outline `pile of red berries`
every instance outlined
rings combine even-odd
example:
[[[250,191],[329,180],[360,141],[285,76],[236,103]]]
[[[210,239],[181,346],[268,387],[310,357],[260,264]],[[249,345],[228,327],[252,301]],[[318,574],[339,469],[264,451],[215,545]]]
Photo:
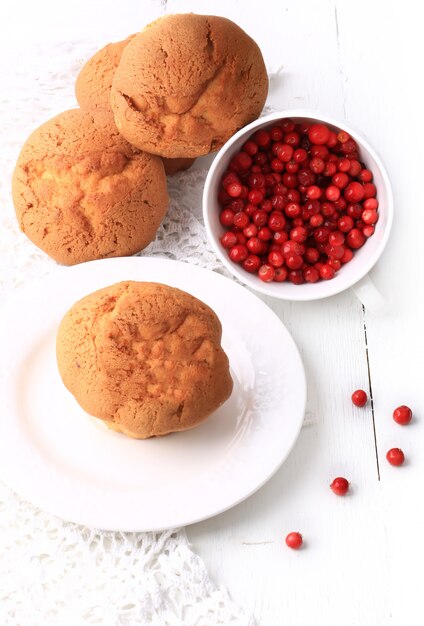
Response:
[[[281,282],[288,280],[295,284],[332,279],[341,266],[352,259],[355,250],[363,246],[367,238],[373,235],[378,217],[377,189],[373,182],[373,174],[360,162],[359,147],[346,131],[334,132],[321,123],[296,123],[290,119],[284,119],[269,128],[257,131],[233,157],[222,179],[218,199],[221,207],[220,220],[226,231],[220,238],[222,246],[227,249],[230,259],[251,273],[257,273],[261,280]]]

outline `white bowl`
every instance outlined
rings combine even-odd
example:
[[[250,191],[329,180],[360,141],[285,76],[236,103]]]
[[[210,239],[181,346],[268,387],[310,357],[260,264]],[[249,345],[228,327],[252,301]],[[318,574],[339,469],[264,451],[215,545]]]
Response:
[[[390,233],[393,217],[393,194],[388,174],[379,156],[366,140],[345,123],[324,114],[306,110],[289,110],[278,112],[258,119],[242,129],[226,142],[216,156],[206,179],[203,196],[203,214],[208,237],[216,253],[228,270],[242,282],[259,292],[282,299],[300,301],[315,300],[334,295],[352,286],[365,276],[377,261],[384,249]],[[248,273],[243,268],[229,259],[227,252],[221,245],[219,239],[225,230],[219,220],[220,209],[217,198],[222,176],[234,154],[238,152],[246,140],[258,129],[269,126],[272,122],[290,117],[295,121],[322,122],[334,130],[345,130],[354,138],[360,149],[360,160],[373,172],[379,204],[379,216],[374,235],[368,239],[363,247],[356,251],[352,260],[341,268],[332,280],[296,285],[289,282],[277,283],[266,283],[260,280],[257,275]]]

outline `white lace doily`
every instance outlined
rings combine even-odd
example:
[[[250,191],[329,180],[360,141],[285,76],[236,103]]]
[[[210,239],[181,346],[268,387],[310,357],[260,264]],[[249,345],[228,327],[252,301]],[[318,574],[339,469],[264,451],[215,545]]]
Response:
[[[191,551],[184,530],[156,533],[122,533],[102,532],[68,523],[45,513],[23,500],[0,482],[0,625],[5,626],[202,626],[229,625],[252,626],[253,620],[231,601],[226,590],[211,582],[200,558]],[[10,192],[11,173],[22,144],[33,129],[60,111],[76,106],[73,82],[82,63],[99,47],[79,43],[27,49],[16,56],[12,65],[0,65],[2,85],[7,85],[7,99],[2,98],[0,212],[0,305],[20,286],[37,279],[51,271],[56,264],[20,233],[15,217]],[[197,170],[177,175],[170,182],[171,207],[154,241],[142,255],[158,255],[190,262],[221,271],[221,267],[206,240],[201,214],[201,194],[206,171]]]

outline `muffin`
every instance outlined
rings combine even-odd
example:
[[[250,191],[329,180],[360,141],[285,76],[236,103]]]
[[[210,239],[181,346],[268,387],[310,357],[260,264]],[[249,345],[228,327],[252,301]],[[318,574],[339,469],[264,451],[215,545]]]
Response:
[[[81,69],[75,83],[75,92],[77,101],[81,108],[88,109],[97,109],[110,110],[110,95],[113,77],[120,61],[123,51],[127,44],[135,35],[130,35],[127,39],[114,43],[110,43],[95,53],[84,65]]]
[[[142,439],[193,428],[205,419],[229,398],[232,390],[228,359],[220,344],[222,330],[218,317],[207,305],[185,292],[162,284],[130,281],[115,284],[90,294],[72,306],[61,322],[57,336],[57,361],[60,374],[65,385],[85,411],[102,420],[111,428],[132,437]]]
[[[86,111],[75,109],[63,112],[34,131],[23,146],[14,172],[12,186],[14,205],[21,230],[40,248],[59,263],[69,265],[100,258],[131,255],[146,247],[153,239],[166,211],[168,202],[165,171],[161,159],[132,147],[118,132],[110,113],[102,111]]]
[[[111,103],[118,129],[130,143],[148,152],[171,158],[200,156],[218,149],[239,129],[259,116],[266,99],[268,88],[267,72],[259,46],[233,21],[220,17],[189,14],[163,16],[148,26],[131,40],[124,50],[113,80],[111,95]]]
[[[86,109],[99,109],[107,111],[111,111],[110,98],[110,94],[114,75],[120,61],[123,51],[127,44],[135,35],[131,35],[123,41],[108,44],[96,53],[85,64],[80,71],[76,81],[75,88],[76,99],[81,108]],[[193,163],[195,159],[189,158],[169,159],[165,158],[163,160],[166,174],[171,175],[189,168]]]

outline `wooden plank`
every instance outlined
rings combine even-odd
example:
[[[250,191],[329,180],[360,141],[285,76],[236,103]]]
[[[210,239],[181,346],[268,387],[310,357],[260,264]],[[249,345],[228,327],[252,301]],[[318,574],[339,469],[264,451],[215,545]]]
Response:
[[[420,124],[413,121],[420,120],[421,87],[417,82],[418,62],[422,58],[420,20],[401,3],[367,3],[361,1],[354,6],[338,1],[342,63],[349,82],[347,111],[356,126],[364,130],[384,159],[391,175],[395,194],[395,219],[391,240],[382,258],[371,274],[376,285],[390,302],[390,311],[382,317],[366,315],[369,343],[371,374],[374,400],[377,442],[381,468],[381,506],[384,517],[387,546],[388,584],[392,624],[417,623],[422,586],[418,568],[421,564],[419,560],[424,551],[424,505],[421,496],[421,480],[424,473],[423,445],[424,439],[424,403],[422,391],[424,340],[422,317],[424,263],[421,251],[421,229],[414,226],[421,223],[421,181],[417,171],[422,160],[421,149],[424,133]],[[417,417],[409,427],[397,426],[392,419],[393,408],[401,404],[411,405]],[[392,447],[401,447],[407,456],[407,466],[393,469],[386,461],[385,454]],[[358,14],[366,15],[366,19],[359,20]],[[361,31],[359,42],[354,34]]]
[[[318,303],[295,304],[268,300],[268,304],[280,315],[300,347],[307,371],[309,384],[308,393],[307,424],[293,453],[275,477],[257,494],[235,509],[216,518],[189,528],[188,533],[216,579],[226,585],[235,599],[254,613],[258,623],[272,626],[279,623],[304,624],[325,614],[328,623],[335,623],[341,614],[345,624],[378,624],[387,622],[389,611],[381,568],[386,552],[379,505],[380,491],[377,475],[372,420],[369,408],[360,411],[351,406],[350,395],[354,388],[367,385],[368,375],[364,343],[362,306],[350,292]],[[257,2],[234,3],[214,2],[213,12],[233,19],[259,42],[269,68],[285,65],[278,91],[272,93],[271,102],[278,107],[307,107],[324,110],[338,117],[344,117],[344,77],[340,68],[335,3],[328,1],[319,3],[267,2],[261,4],[259,20]],[[353,495],[345,499],[337,499],[327,487],[334,475],[345,475],[353,482]],[[294,528],[304,532],[307,548],[297,554],[283,547],[283,535]],[[199,11],[199,4],[185,0],[169,0],[166,9],[171,12]],[[382,580],[381,602],[374,602],[374,581]],[[212,8],[204,6],[200,10],[206,13]]]

